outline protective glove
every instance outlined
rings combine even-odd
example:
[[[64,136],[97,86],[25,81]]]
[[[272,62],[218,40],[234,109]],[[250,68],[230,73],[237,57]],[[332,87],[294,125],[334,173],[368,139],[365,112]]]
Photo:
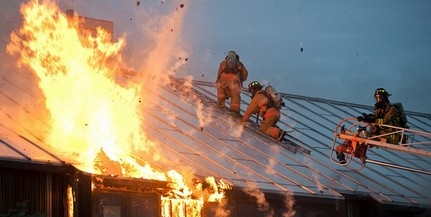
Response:
[[[375,123],[374,115],[372,114],[370,114],[362,113],[362,116],[357,117],[358,122],[359,121],[362,121],[366,123]]]
[[[373,117],[375,117],[374,114],[368,114],[369,120],[368,124],[369,123],[375,123],[376,121],[377,120]]]

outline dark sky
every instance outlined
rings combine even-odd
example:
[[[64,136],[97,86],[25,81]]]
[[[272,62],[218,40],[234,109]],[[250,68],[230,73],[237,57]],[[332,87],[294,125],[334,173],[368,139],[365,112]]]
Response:
[[[431,7],[431,1],[425,0],[407,1],[403,0],[323,1],[316,0],[304,1],[283,0],[275,1],[243,0],[231,1],[227,0],[207,1],[198,0],[180,1],[143,1],[121,0],[56,0],[61,9],[75,9],[79,15],[114,21],[115,37],[125,36],[128,43],[123,53],[132,66],[139,69],[137,62],[145,58],[145,50],[149,50],[151,43],[146,41],[148,32],[158,32],[158,20],[168,17],[183,4],[185,13],[181,28],[172,31],[181,31],[181,36],[178,40],[179,47],[187,53],[188,62],[176,70],[179,77],[191,75],[197,80],[214,81],[219,63],[229,50],[236,50],[249,71],[249,78],[244,85],[256,79],[262,83],[269,82],[282,92],[369,105],[374,104],[373,93],[377,87],[384,87],[392,94],[391,101],[402,101],[406,110],[427,113],[431,113],[431,100],[428,95],[431,91]],[[2,50],[1,59],[5,60],[4,47],[12,30],[20,25],[19,1],[0,0]]]
[[[431,100],[427,95],[431,90],[431,15],[431,1],[264,1],[245,1],[225,1],[214,1],[196,6],[191,4],[185,29],[191,29],[194,51],[192,60],[207,55],[209,60],[196,71],[205,71],[209,80],[220,60],[229,49],[236,50],[251,73],[248,82],[255,80],[272,83],[278,89],[283,92],[370,105],[374,104],[373,93],[377,87],[383,87],[393,94],[391,101],[401,101],[407,110],[419,111],[427,113],[431,113]],[[198,20],[192,18],[204,17]]]

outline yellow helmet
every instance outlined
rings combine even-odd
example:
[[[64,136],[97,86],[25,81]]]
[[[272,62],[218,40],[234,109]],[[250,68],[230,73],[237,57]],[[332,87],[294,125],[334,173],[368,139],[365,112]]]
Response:
[[[263,88],[263,87],[258,81],[254,81],[250,83],[249,83],[248,87],[248,91],[252,94],[253,97],[255,93]]]

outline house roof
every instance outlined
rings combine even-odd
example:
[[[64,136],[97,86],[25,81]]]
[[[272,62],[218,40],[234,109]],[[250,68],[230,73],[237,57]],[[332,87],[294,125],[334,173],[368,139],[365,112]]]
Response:
[[[352,163],[346,167],[332,163],[330,159],[331,149],[334,138],[334,130],[339,121],[347,117],[355,117],[359,114],[372,112],[373,107],[345,102],[281,93],[286,106],[282,110],[282,117],[277,126],[288,131],[293,131],[286,136],[294,144],[293,148],[286,148],[278,144],[256,132],[256,127],[252,125],[245,129],[239,137],[232,136],[231,122],[228,116],[214,108],[215,104],[216,93],[214,85],[210,82],[194,81],[192,87],[201,102],[207,107],[212,118],[216,118],[215,123],[205,127],[204,131],[211,135],[219,135],[209,144],[216,144],[215,151],[220,151],[224,159],[229,159],[233,161],[234,167],[227,164],[227,170],[240,175],[239,180],[234,183],[238,186],[247,186],[242,180],[254,180],[260,188],[277,191],[290,190],[296,193],[307,194],[315,196],[335,197],[347,194],[367,195],[382,203],[431,204],[428,187],[431,182],[429,170],[431,162],[429,156],[425,156],[380,148],[369,149],[367,153],[368,158],[376,162],[383,162],[387,165],[367,163],[363,169],[359,163]],[[430,115],[407,111],[410,128],[430,133]],[[243,90],[242,101],[242,110],[247,107],[250,97]],[[426,145],[420,149],[429,151],[430,147]],[[234,125],[233,129],[239,127]]]
[[[149,138],[157,143],[157,147],[163,154],[162,158],[183,167],[192,168],[196,176],[204,177],[209,176],[224,180],[238,188],[256,187],[266,192],[291,192],[295,195],[341,199],[347,195],[369,196],[381,203],[388,203],[431,206],[431,177],[430,173],[431,162],[429,157],[381,148],[369,149],[367,153],[369,159],[387,164],[367,163],[363,169],[358,162],[353,162],[347,166],[335,165],[330,159],[335,127],[341,119],[372,111],[372,107],[368,106],[317,98],[281,93],[286,106],[282,110],[282,117],[278,126],[288,131],[289,142],[280,144],[261,134],[256,124],[252,123],[256,117],[252,117],[250,122],[243,128],[226,111],[216,106],[216,89],[212,82],[186,80],[172,77],[170,84],[156,89],[146,89],[155,99],[145,110],[145,120],[143,127]],[[66,159],[61,152],[43,144],[33,131],[44,130],[43,114],[33,112],[32,108],[37,102],[32,102],[33,96],[38,92],[24,84],[35,81],[30,75],[13,68],[2,68],[0,92],[0,103],[5,106],[0,111],[0,161],[17,161],[61,165],[75,163],[73,159]],[[426,132],[431,132],[431,115],[407,111],[410,128]],[[241,107],[244,112],[251,97],[243,90]],[[423,150],[430,150],[430,146],[424,145]],[[167,165],[154,163],[161,168]],[[15,116],[17,109],[21,115]],[[27,124],[21,120],[28,120]],[[18,93],[19,99],[15,97]]]

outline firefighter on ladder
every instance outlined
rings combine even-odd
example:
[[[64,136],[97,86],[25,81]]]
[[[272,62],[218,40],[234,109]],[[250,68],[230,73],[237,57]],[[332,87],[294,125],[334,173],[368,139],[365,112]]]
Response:
[[[372,123],[378,124],[382,124],[389,125],[397,127],[401,127],[400,120],[400,112],[395,106],[390,103],[389,98],[390,94],[383,88],[378,88],[375,90],[374,97],[376,102],[374,108],[374,113],[369,115],[363,114],[357,118],[359,121],[363,121],[367,123],[371,123],[370,128],[370,136],[380,135],[393,132],[395,130],[393,129],[379,126]],[[394,144],[398,144],[400,138],[400,134],[391,134],[385,137],[388,143]]]
[[[393,132],[394,129],[379,126],[374,124],[382,124],[394,126],[399,127],[401,126],[400,121],[400,112],[395,106],[390,103],[389,98],[392,95],[383,88],[377,88],[374,93],[375,104],[374,109],[374,114],[369,114],[363,113],[362,116],[357,117],[357,120],[361,122],[362,121],[370,124],[370,129],[369,136],[373,136],[380,135]],[[346,162],[344,154],[348,150],[349,144],[345,144],[350,141],[347,141],[346,143],[337,147],[337,158],[341,164],[345,164]],[[390,134],[385,137],[387,142],[393,144],[398,144],[400,138],[400,134]]]
[[[235,51],[229,51],[227,55],[224,60],[220,63],[218,71],[218,76],[216,81],[218,106],[224,107],[226,99],[231,98],[230,106],[229,110],[236,116],[240,116],[240,103],[241,99],[240,96],[242,89],[242,83],[246,80],[248,76],[248,72],[246,68],[239,58]]]

